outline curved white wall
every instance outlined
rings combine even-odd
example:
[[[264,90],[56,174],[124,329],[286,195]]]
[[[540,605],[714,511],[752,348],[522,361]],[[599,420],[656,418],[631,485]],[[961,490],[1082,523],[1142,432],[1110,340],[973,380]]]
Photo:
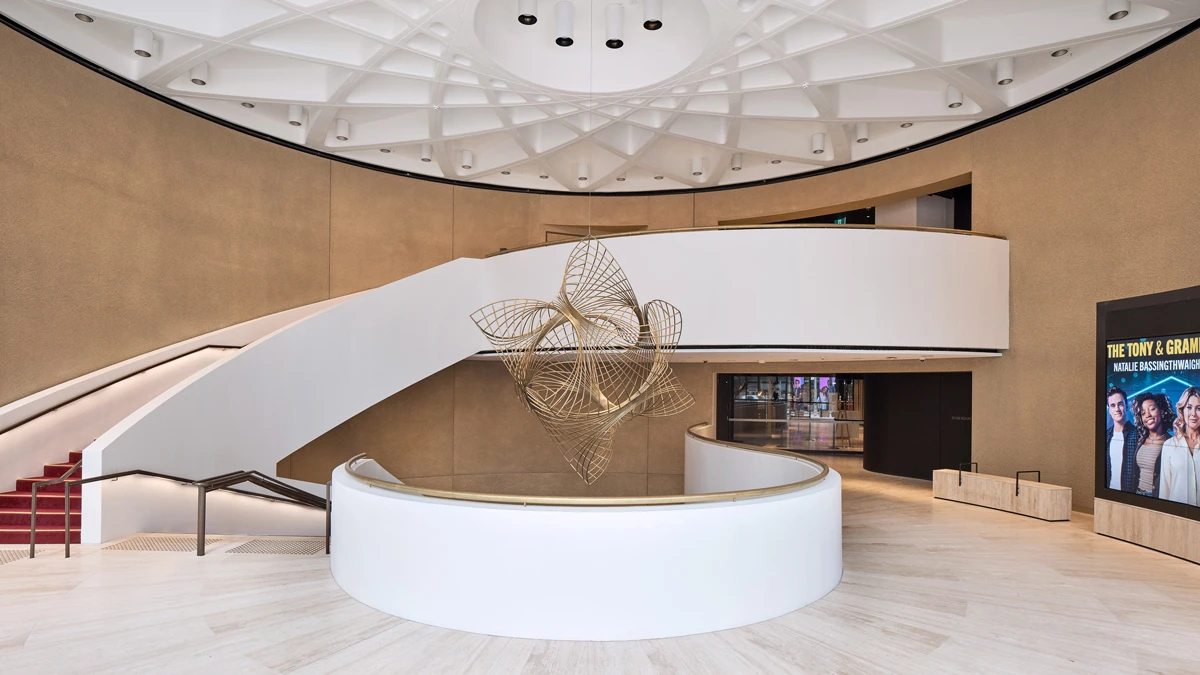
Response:
[[[602,240],[623,267],[641,303],[660,297],[678,307],[685,319],[681,345],[806,345],[1007,349],[1008,345],[1008,241],[954,233],[877,229],[779,228],[683,232],[610,238]],[[485,260],[486,286],[494,298],[553,298],[559,289],[568,244],[506,254]]]
[[[707,438],[712,433],[712,424],[701,427],[693,427],[692,431],[705,438],[698,438],[690,434],[685,437],[685,460],[684,495],[750,490],[803,481],[816,476],[821,470],[816,464],[799,455],[787,455],[732,447]]]
[[[273,476],[277,461],[364,409],[438,371],[489,347],[468,316],[487,302],[516,297],[554,298],[571,244],[515,252],[484,260],[460,259],[351,298],[282,329],[245,348],[231,358],[189,378],[107,432],[85,451],[85,476],[136,468],[189,477],[212,475],[238,469],[256,469]],[[658,297],[678,305],[684,316],[683,345],[730,346],[780,344],[1006,349],[1008,308],[1008,243],[1002,240],[946,233],[856,229],[769,229],[664,233],[606,240],[643,303]],[[829,280],[819,290],[745,273],[745,260],[773,265],[790,260],[806,268],[806,277]],[[129,533],[105,525],[100,522],[84,521],[84,541],[100,541]],[[85,512],[103,500],[103,488],[95,484],[84,491]]]
[[[339,467],[334,473],[331,567],[335,580],[349,595],[374,608],[421,623],[484,634],[525,638],[576,640],[625,640],[669,637],[734,628],[780,616],[821,598],[838,584],[842,573],[840,476],[832,470],[821,482],[797,491],[766,497],[707,503],[619,507],[532,506],[477,503],[405,494],[367,486]]]

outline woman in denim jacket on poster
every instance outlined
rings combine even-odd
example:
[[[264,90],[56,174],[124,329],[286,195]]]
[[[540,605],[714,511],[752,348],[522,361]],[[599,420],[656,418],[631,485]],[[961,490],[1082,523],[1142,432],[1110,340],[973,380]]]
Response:
[[[1135,481],[1134,485],[1136,494],[1158,498],[1163,444],[1171,437],[1169,430],[1172,428],[1176,416],[1165,394],[1142,393],[1135,396],[1133,409],[1135,422],[1138,434],[1138,446],[1133,467]]]

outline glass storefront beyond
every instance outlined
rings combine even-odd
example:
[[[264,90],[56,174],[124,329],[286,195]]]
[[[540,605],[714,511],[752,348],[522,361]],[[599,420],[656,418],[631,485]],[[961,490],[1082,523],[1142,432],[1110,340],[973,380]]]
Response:
[[[861,452],[863,448],[863,377],[856,375],[733,375],[732,409],[729,413],[732,441],[766,447],[803,451],[828,451]]]

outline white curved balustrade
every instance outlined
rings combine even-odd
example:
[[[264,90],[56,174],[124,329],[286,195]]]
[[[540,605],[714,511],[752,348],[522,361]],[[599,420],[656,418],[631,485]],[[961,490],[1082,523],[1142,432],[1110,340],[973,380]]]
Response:
[[[459,259],[347,299],[286,326],[180,383],[105,433],[85,450],[84,476],[138,468],[178,476],[209,476],[240,469],[255,469],[274,476],[276,462],[366,408],[456,362],[489,348],[468,316],[486,303],[512,297],[553,298],[557,293],[570,243],[514,252],[482,260]],[[641,299],[663,298],[679,308],[685,320],[680,348],[731,349],[766,345],[867,347],[877,349],[1001,350],[1008,345],[1008,242],[999,239],[948,232],[843,228],[779,228],[672,232],[606,239]],[[104,515],[122,496],[119,482],[85,486],[83,541],[98,542],[131,533],[127,520],[118,525]],[[816,285],[766,273],[789,259],[804,267],[806,280],[825,280]],[[747,270],[746,261],[762,260],[763,274]]]
[[[333,473],[332,573],[343,590],[368,606],[417,622],[471,632],[523,638],[578,640],[624,640],[662,638],[728,629],[770,619],[806,606],[835,588],[842,576],[840,475],[811,460],[736,448],[690,434],[685,482],[720,487],[723,479],[715,470],[734,469],[733,482],[758,485],[754,490],[655,498],[546,498],[470,495],[386,486],[377,467],[343,465]],[[693,465],[693,449],[708,458]],[[491,498],[517,503],[473,501]]]

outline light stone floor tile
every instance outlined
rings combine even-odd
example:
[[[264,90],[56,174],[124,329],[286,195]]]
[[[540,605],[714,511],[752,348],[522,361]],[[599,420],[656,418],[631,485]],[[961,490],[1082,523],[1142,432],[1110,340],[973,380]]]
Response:
[[[739,629],[673,639],[602,643],[536,641],[470,634],[423,625],[380,613],[347,597],[332,579],[326,556],[228,555],[223,552],[249,538],[226,537],[201,558],[187,553],[105,551],[97,546],[74,546],[69,561],[53,546],[37,558],[0,565],[0,673],[68,675],[74,673],[368,674],[473,675],[564,675],[894,674],[947,675],[1127,673],[1200,674],[1200,566],[1091,533],[1091,516],[1075,513],[1071,523],[1053,523],[931,498],[930,483],[866,473],[855,459],[834,458],[830,463],[843,474],[844,572],[842,583],[824,598],[797,612]]]

